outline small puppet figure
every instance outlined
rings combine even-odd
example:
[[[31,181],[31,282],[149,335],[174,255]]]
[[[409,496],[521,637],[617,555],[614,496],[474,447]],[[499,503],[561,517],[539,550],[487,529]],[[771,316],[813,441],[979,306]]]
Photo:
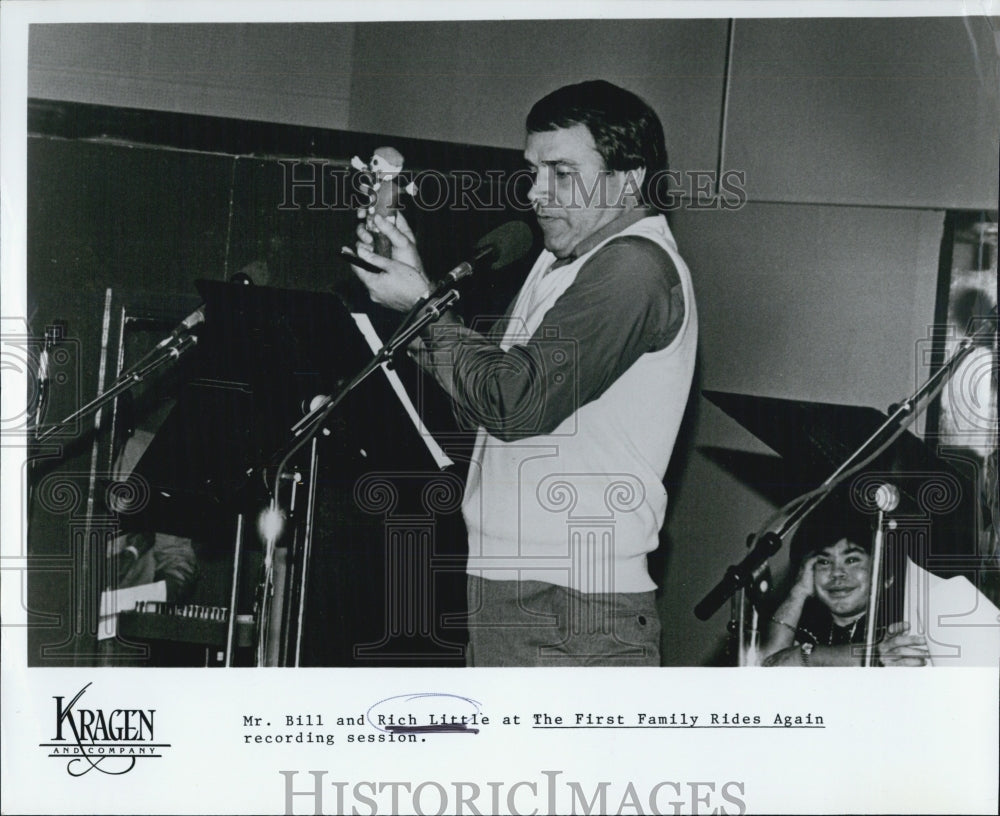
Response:
[[[371,179],[371,184],[363,184],[363,190],[370,198],[368,207],[358,212],[359,218],[366,218],[366,227],[373,237],[375,252],[388,258],[391,253],[391,245],[387,238],[379,232],[374,223],[374,216],[377,214],[390,219],[400,207],[400,196],[404,192],[412,196],[416,193],[416,186],[411,182],[404,187],[400,186],[401,181],[399,177],[403,169],[404,158],[400,152],[392,147],[377,147],[367,165],[357,155],[351,159],[351,164],[356,170],[368,174]]]

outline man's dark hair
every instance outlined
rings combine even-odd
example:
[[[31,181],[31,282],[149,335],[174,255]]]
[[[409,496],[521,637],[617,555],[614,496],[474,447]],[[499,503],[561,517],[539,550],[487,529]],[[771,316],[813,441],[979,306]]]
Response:
[[[644,204],[655,207],[662,198],[650,185],[666,183],[667,155],[662,124],[653,109],[637,95],[603,80],[591,80],[557,89],[534,104],[527,117],[526,129],[529,134],[582,125],[587,126],[607,170],[618,171],[646,168],[645,178],[640,191]]]

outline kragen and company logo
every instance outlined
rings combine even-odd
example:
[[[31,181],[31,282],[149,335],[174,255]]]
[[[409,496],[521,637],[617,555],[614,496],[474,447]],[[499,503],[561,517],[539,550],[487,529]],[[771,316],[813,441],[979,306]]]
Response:
[[[95,770],[111,775],[121,775],[133,770],[138,759],[162,757],[161,749],[170,748],[169,744],[156,742],[154,734],[155,709],[103,708],[86,708],[79,702],[92,683],[88,683],[67,702],[67,697],[55,696],[55,734],[51,742],[38,744],[49,751],[49,758],[68,759],[67,771],[71,776],[78,777]]]

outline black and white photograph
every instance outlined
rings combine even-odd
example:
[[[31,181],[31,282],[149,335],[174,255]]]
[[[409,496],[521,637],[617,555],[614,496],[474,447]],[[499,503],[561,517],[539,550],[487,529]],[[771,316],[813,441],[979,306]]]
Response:
[[[1000,170],[1000,18],[958,3],[738,3],[497,5],[280,3],[69,3],[16,0],[2,4],[2,459],[3,813],[996,813],[1000,748],[1000,503],[998,481],[997,223]],[[826,791],[815,771],[848,764],[856,778]]]

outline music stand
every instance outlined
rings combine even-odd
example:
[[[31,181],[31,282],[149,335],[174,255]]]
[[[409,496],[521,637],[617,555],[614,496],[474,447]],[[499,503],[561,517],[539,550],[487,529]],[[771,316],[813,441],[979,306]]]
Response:
[[[211,281],[196,282],[206,305],[206,322],[200,328],[196,372],[136,470],[173,509],[161,510],[157,516],[203,515],[190,501],[185,510],[180,500],[197,497],[202,506],[236,514],[238,534],[231,601],[234,610],[243,537],[256,538],[257,515],[267,504],[265,485],[288,442],[290,430],[316,395],[332,393],[372,357],[369,346],[341,299],[330,294]],[[392,591],[404,577],[386,574],[385,559],[412,577],[428,573],[428,564],[414,571],[410,554],[396,554],[387,529],[390,515],[425,516],[410,495],[382,510],[366,506],[362,486],[382,478],[441,475],[438,463],[384,374],[376,372],[337,407],[323,433],[292,462],[292,478],[282,482],[299,496],[285,533],[289,568],[279,634],[271,638],[282,652],[271,656],[280,665],[296,665],[301,657],[305,604],[320,605],[320,618],[337,617],[336,632],[326,640],[355,636],[353,651],[387,639],[369,631],[364,621],[352,629],[352,617],[362,621],[364,607],[382,604],[385,618],[420,618],[415,636],[437,641],[428,628],[428,610],[390,610],[394,603],[428,603],[432,587],[407,592],[401,600]],[[313,537],[321,544],[317,554],[335,574],[321,592],[307,592]],[[377,566],[376,586],[365,586]],[[381,659],[400,655],[390,649]],[[348,574],[361,563],[356,576]]]
[[[967,560],[974,554],[978,516],[975,483],[957,464],[960,460],[948,460],[937,454],[932,447],[908,431],[904,431],[888,448],[852,479],[860,511],[873,509],[870,504],[866,507],[861,492],[880,480],[892,482],[900,491],[900,505],[893,515],[899,519],[925,522],[932,551],[910,553],[912,560],[933,572],[953,574],[972,567]],[[791,467],[791,472],[809,488],[815,487],[867,439],[886,419],[886,414],[872,407],[801,401],[706,390],[704,396],[780,455]]]

